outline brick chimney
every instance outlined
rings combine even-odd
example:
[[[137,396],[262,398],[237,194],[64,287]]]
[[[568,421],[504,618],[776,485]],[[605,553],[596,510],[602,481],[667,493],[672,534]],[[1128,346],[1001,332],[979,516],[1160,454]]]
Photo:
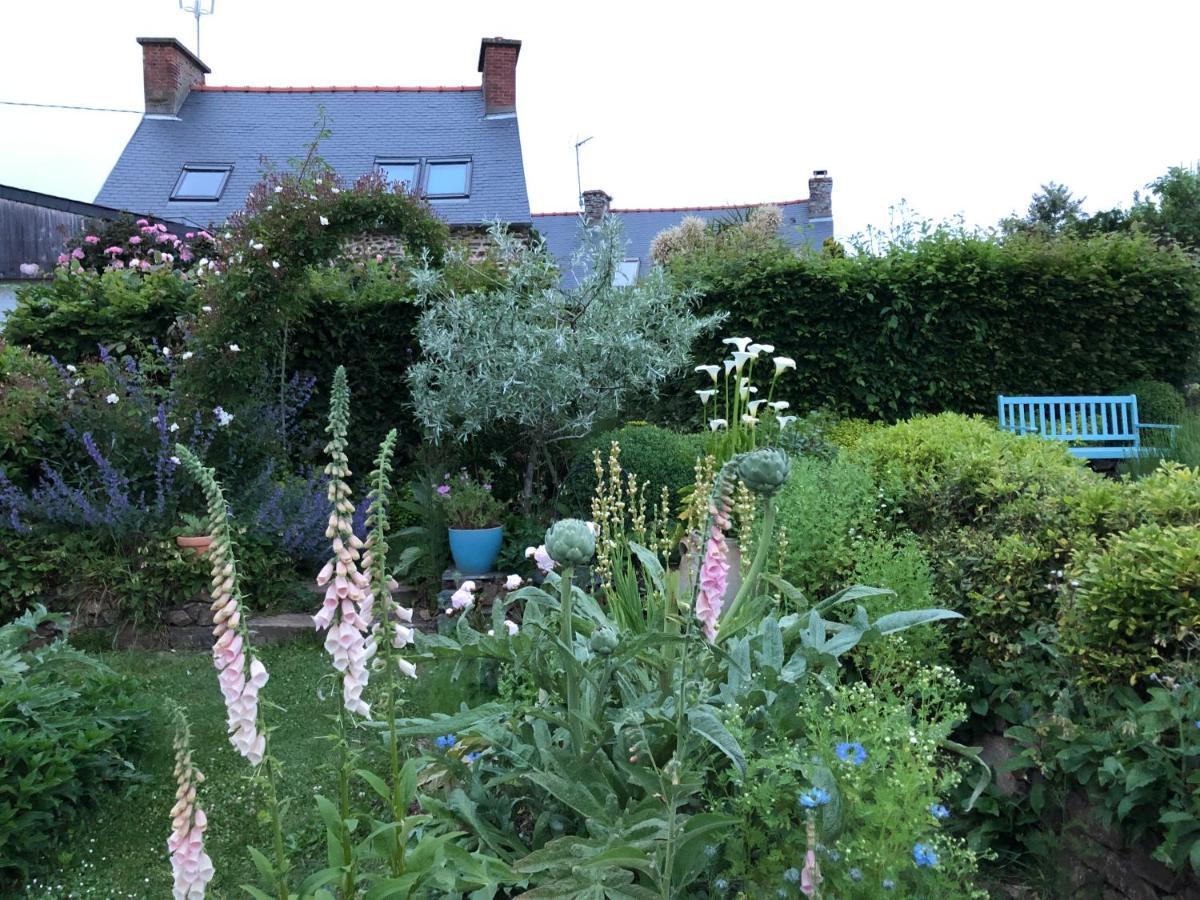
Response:
[[[588,226],[598,224],[609,211],[612,197],[602,190],[598,189],[585,190],[582,195],[583,201],[583,210],[584,220]]]
[[[832,218],[831,196],[832,188],[832,179],[829,175],[827,170],[814,170],[812,177],[808,180],[809,190],[808,215],[809,221]]]
[[[485,113],[488,117],[515,115],[516,107],[516,87],[515,82],[517,61],[522,41],[497,37],[482,39],[477,70],[482,73],[482,89],[485,105]]]
[[[175,117],[195,84],[203,84],[206,76],[211,70],[175,38],[144,38],[136,38],[143,48],[143,69],[145,108],[145,115]]]

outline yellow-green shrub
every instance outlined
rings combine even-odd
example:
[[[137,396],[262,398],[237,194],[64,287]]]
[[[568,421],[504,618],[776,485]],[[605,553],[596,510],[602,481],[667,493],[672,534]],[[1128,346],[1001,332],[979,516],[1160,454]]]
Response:
[[[1157,671],[1163,662],[1181,654],[1185,641],[1200,629],[1200,529],[1192,525],[1162,525],[1150,523],[1094,543],[1090,552],[1077,553],[1068,571],[1070,589],[1062,607],[1060,619],[1061,644],[1078,662],[1088,680],[1136,679],[1140,676]]]

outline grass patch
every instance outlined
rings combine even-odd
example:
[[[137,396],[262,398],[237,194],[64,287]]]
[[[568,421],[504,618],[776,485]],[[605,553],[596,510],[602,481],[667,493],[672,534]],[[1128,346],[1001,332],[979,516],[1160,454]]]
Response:
[[[210,819],[205,845],[217,872],[207,895],[216,898],[245,896],[239,885],[255,882],[256,874],[246,846],[270,849],[269,826],[261,793],[250,780],[248,764],[233,750],[226,737],[225,712],[210,656],[204,652],[125,651],[102,654],[103,660],[116,671],[134,678],[150,709],[142,754],[133,761],[145,780],[109,797],[64,834],[56,858],[29,878],[25,897],[115,898],[171,896],[171,873],[166,843],[170,828],[168,813],[174,802],[172,727],[167,697],[181,704],[192,722],[194,760],[206,776],[200,799]],[[336,759],[327,737],[333,730],[339,690],[326,654],[316,642],[301,641],[260,650],[271,679],[261,696],[282,708],[268,708],[273,753],[280,759],[285,775],[281,788],[290,856],[301,872],[324,866],[324,836],[312,798],[318,793],[335,797],[336,775],[330,764]],[[421,715],[433,710],[452,710],[472,692],[470,686],[451,681],[448,667],[422,670],[420,681],[405,681],[404,715]],[[382,774],[386,769],[385,750],[372,731],[359,730],[360,743],[367,747],[368,767]]]

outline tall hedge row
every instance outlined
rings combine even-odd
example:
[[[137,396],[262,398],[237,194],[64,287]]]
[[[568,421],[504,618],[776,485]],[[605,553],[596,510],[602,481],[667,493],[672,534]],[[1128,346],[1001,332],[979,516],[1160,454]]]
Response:
[[[730,312],[723,334],[751,336],[796,359],[798,372],[781,383],[781,390],[802,409],[823,406],[852,414],[892,419],[937,411],[992,412],[997,394],[1104,393],[1140,377],[1179,383],[1190,375],[1200,341],[1200,268],[1181,251],[1162,248],[1140,235],[1107,236],[1083,240],[999,240],[939,231],[881,254],[838,258],[770,253],[683,258],[672,263],[676,275],[701,292],[704,309]]]

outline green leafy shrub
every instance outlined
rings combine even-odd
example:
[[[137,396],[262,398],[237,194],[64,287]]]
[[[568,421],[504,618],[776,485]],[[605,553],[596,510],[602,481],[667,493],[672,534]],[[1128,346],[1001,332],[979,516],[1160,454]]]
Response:
[[[1096,479],[1085,484],[1071,496],[1070,501],[1074,516],[1081,526],[1092,530],[1098,535],[1127,531],[1140,525],[1154,523],[1161,525],[1200,525],[1200,469],[1186,467],[1174,462],[1161,462],[1148,476],[1116,482],[1106,479]]]
[[[1080,240],[997,240],[941,227],[918,239],[841,258],[816,254],[681,254],[670,269],[682,283],[703,293],[703,309],[728,311],[727,333],[744,334],[788,350],[798,363],[797,373],[779,394],[797,409],[827,407],[846,414],[891,420],[919,413],[949,410],[993,414],[997,394],[1087,394],[1144,377],[1182,384],[1200,334],[1200,272],[1182,251],[1158,246],[1151,237],[1135,233]],[[1053,328],[1029,329],[1030,321],[1055,323]]]
[[[807,458],[794,459],[790,477],[778,497],[777,526],[787,542],[782,554],[781,576],[811,598],[824,595],[841,586],[853,570],[856,550],[862,537],[874,531],[878,504],[885,503],[868,469],[839,456],[830,461]]]
[[[1077,554],[1067,574],[1073,589],[1063,602],[1060,625],[1064,650],[1076,658],[1086,677],[1093,680],[1130,679],[1159,671],[1163,663],[1182,654],[1188,640],[1200,630],[1200,529],[1192,525],[1163,526],[1152,523],[1119,533],[1097,544],[1090,552]]]
[[[99,272],[58,269],[52,279],[29,284],[18,292],[16,308],[7,317],[4,328],[6,340],[56,357],[63,364],[97,357],[101,344],[115,353],[136,352],[154,342],[165,344],[178,318],[200,312],[195,280],[185,279],[168,267],[145,273],[128,269]]]
[[[125,757],[135,749],[144,712],[134,698],[132,685],[92,658],[59,640],[47,644],[44,632],[64,628],[65,620],[38,608],[0,627],[0,752],[0,885],[18,878],[50,850],[70,820],[99,799],[102,789],[135,776]]]
[[[1171,384],[1161,381],[1143,379],[1125,385],[1117,392],[1121,394],[1134,394],[1137,398],[1139,420],[1143,422],[1165,424],[1177,424],[1182,417],[1185,409],[1185,402],[1182,393]]]
[[[965,654],[1002,657],[1021,652],[1015,638],[1019,631],[1033,622],[1055,620],[1058,595],[1054,573],[1060,569],[1079,523],[1068,498],[1099,480],[1056,443],[1004,433],[982,418],[945,414],[914,419],[869,433],[841,455],[867,466],[894,499],[897,521],[915,531],[935,573],[937,601],[967,614],[968,620],[957,632]]]
[[[694,469],[697,459],[704,451],[703,435],[684,434],[654,425],[631,423],[616,429],[595,434],[577,445],[560,496],[560,506],[565,510],[590,518],[590,505],[597,478],[593,455],[597,449],[605,460],[612,442],[620,443],[622,470],[637,475],[640,482],[649,482],[648,496],[654,502],[664,486],[670,491],[673,503],[681,491],[694,483]]]

